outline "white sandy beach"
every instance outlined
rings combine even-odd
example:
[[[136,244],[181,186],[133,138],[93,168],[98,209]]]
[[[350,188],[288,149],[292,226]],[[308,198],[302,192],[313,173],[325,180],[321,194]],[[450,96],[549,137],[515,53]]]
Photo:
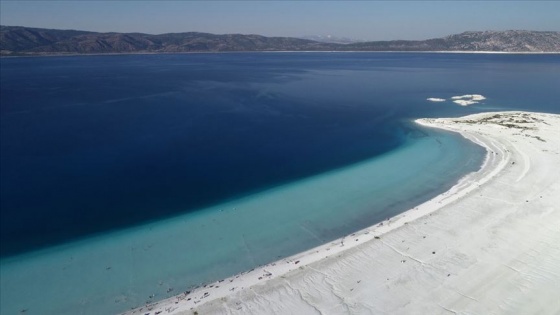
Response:
[[[520,112],[480,113],[457,119],[424,119],[417,122],[426,126],[456,131],[487,149],[487,158],[481,170],[468,175],[449,191],[421,205],[377,225],[297,255],[144,307],[126,312],[129,314],[425,314],[560,314],[560,176],[560,115]]]

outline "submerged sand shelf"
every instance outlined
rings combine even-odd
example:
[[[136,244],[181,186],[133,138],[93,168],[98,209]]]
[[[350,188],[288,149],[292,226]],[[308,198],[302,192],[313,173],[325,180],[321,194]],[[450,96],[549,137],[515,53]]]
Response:
[[[449,191],[394,218],[311,250],[253,270],[128,312],[134,314],[328,314],[350,313],[355,314],[435,314],[458,313],[487,314],[559,314],[560,307],[557,293],[560,289],[560,115],[519,112],[480,113],[462,118],[418,120],[420,124],[459,132],[488,150],[487,160],[480,171],[468,175]]]
[[[228,294],[247,286],[238,278],[231,282],[231,288],[223,283],[211,283],[256,267],[302,252],[382,221],[447,190],[465,174],[479,169],[485,157],[485,151],[457,134],[424,128],[411,128],[402,146],[383,155],[245,197],[225,202],[191,213],[93,237],[0,261],[0,314],[16,314],[23,310],[28,314],[113,314],[141,307],[176,295],[198,286],[216,287]],[[290,264],[276,264],[288,269],[274,269],[269,266],[251,272],[248,280],[261,282],[275,275],[310,262],[306,256],[299,264],[297,258]],[[200,297],[191,301],[199,303],[215,296],[212,291],[205,298],[203,290]],[[334,253],[334,248],[319,253]]]

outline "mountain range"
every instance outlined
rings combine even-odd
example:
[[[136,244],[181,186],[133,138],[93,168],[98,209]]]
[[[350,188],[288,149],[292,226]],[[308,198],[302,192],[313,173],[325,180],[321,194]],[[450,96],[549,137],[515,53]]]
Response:
[[[310,40],[320,42],[327,43],[348,44],[360,42],[364,42],[364,40],[356,39],[345,37],[340,37],[329,35],[308,35],[299,37],[298,38]]]
[[[267,37],[259,35],[226,34],[222,35],[195,32],[171,33],[156,35],[137,33],[105,33],[71,30],[60,30],[10,26],[0,26],[0,56],[27,55],[88,54],[119,53],[165,53],[210,52],[259,51],[427,51],[478,51],[501,52],[560,52],[560,32],[550,31],[527,31],[523,30],[466,32],[445,37],[425,40],[403,40],[342,43],[322,42],[314,40],[286,37]]]

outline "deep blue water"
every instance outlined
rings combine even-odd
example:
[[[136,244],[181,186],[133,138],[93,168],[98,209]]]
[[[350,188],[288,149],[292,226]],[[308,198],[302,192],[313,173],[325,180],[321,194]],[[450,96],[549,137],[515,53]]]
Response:
[[[93,56],[18,58],[1,58],[0,116],[1,121],[0,146],[0,241],[2,257],[191,211],[375,157],[395,149],[403,144],[410,127],[404,122],[417,117],[463,115],[486,110],[523,109],[536,111],[559,112],[560,55],[399,54],[389,53],[242,53],[224,54]],[[470,93],[484,94],[489,99],[483,104],[467,107],[424,101],[428,97],[447,97]]]

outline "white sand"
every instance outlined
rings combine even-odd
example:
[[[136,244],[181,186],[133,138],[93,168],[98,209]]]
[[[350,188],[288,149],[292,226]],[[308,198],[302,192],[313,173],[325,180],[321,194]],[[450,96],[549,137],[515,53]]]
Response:
[[[452,102],[462,106],[467,106],[479,103],[481,101],[486,99],[487,98],[482,95],[478,94],[469,94],[465,95],[455,96],[451,97]],[[443,98],[439,98],[431,97],[426,99],[429,101],[434,102],[444,102],[447,100]]]
[[[466,106],[479,103],[479,102],[471,100],[454,100],[453,102],[457,104],[462,106]]]
[[[439,98],[435,98],[431,97],[433,98],[427,98],[428,101],[435,102],[445,102],[446,100],[447,99]]]
[[[462,106],[466,106],[479,103],[481,101],[486,99],[487,98],[482,95],[478,94],[466,94],[468,95],[455,96],[451,97],[454,103],[455,103]]]
[[[482,95],[478,94],[469,94],[465,95],[457,96],[450,97],[455,100],[464,99],[469,99],[475,101],[479,101],[484,100],[487,98]]]
[[[560,314],[560,176],[560,115],[514,112],[477,114],[457,119],[419,119],[421,124],[460,132],[469,139],[486,147],[488,151],[486,162],[479,172],[468,175],[449,191],[394,218],[336,241],[251,271],[130,312],[136,314],[212,314],[470,314]]]

